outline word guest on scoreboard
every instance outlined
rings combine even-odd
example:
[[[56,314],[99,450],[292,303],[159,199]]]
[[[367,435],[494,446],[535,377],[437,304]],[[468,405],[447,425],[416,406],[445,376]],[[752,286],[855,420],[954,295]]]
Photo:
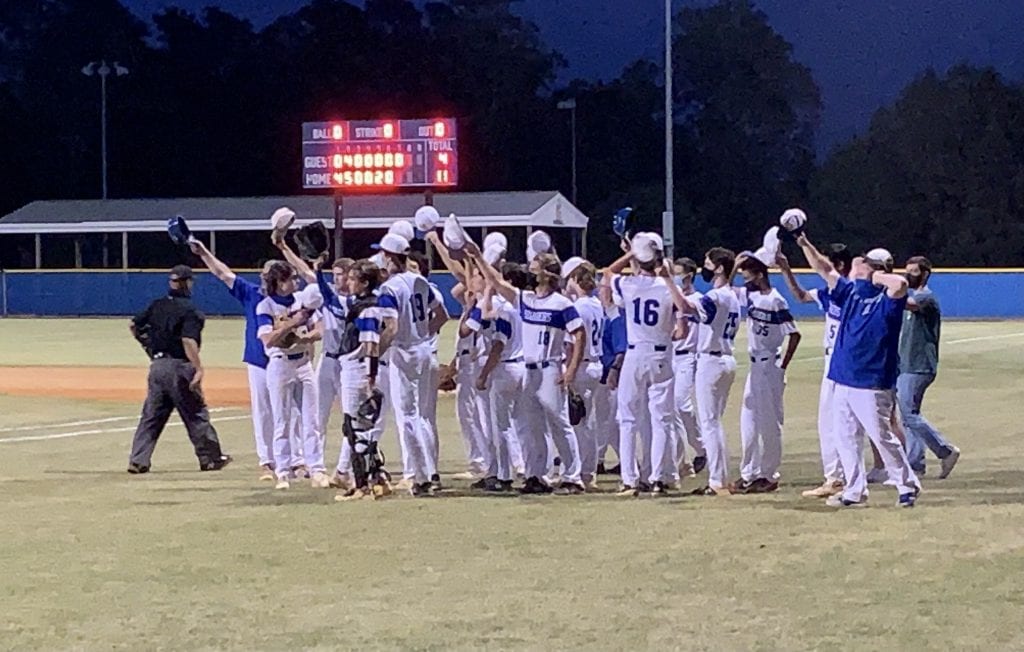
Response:
[[[455,187],[458,179],[456,120],[449,118],[425,120],[378,120],[315,122],[303,123],[303,187],[308,188],[381,189],[411,187]]]

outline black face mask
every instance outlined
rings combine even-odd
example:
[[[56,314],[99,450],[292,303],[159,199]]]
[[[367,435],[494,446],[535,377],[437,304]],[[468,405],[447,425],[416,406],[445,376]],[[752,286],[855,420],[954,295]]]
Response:
[[[702,279],[706,282],[711,282],[714,278],[714,274],[715,276],[714,270],[705,267],[701,269],[701,275]]]
[[[189,298],[191,295],[191,290],[186,287],[181,288],[173,288],[169,290],[169,294],[171,297],[182,298]]]
[[[923,275],[906,274],[906,278],[911,289],[916,289],[920,288],[923,284]]]

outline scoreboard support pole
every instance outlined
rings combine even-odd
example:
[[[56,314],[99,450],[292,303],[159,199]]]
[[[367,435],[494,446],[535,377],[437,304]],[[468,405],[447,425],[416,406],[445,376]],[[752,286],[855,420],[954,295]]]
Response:
[[[333,241],[334,239],[334,258],[337,259],[343,257],[343,194],[340,192],[335,192],[333,196],[334,214]]]

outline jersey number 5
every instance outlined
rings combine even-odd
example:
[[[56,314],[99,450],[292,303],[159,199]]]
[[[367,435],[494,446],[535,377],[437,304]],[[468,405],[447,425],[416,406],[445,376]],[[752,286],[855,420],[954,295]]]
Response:
[[[640,297],[633,300],[634,314],[634,323],[649,326],[656,326],[658,322],[659,317],[657,312],[660,306],[658,300],[650,299],[642,303]]]

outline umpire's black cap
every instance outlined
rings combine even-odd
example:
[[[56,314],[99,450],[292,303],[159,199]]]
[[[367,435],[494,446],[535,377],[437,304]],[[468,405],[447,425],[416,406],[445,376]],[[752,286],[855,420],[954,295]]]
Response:
[[[193,278],[193,273],[190,266],[183,264],[173,266],[168,277],[173,281],[181,281],[191,279]]]

